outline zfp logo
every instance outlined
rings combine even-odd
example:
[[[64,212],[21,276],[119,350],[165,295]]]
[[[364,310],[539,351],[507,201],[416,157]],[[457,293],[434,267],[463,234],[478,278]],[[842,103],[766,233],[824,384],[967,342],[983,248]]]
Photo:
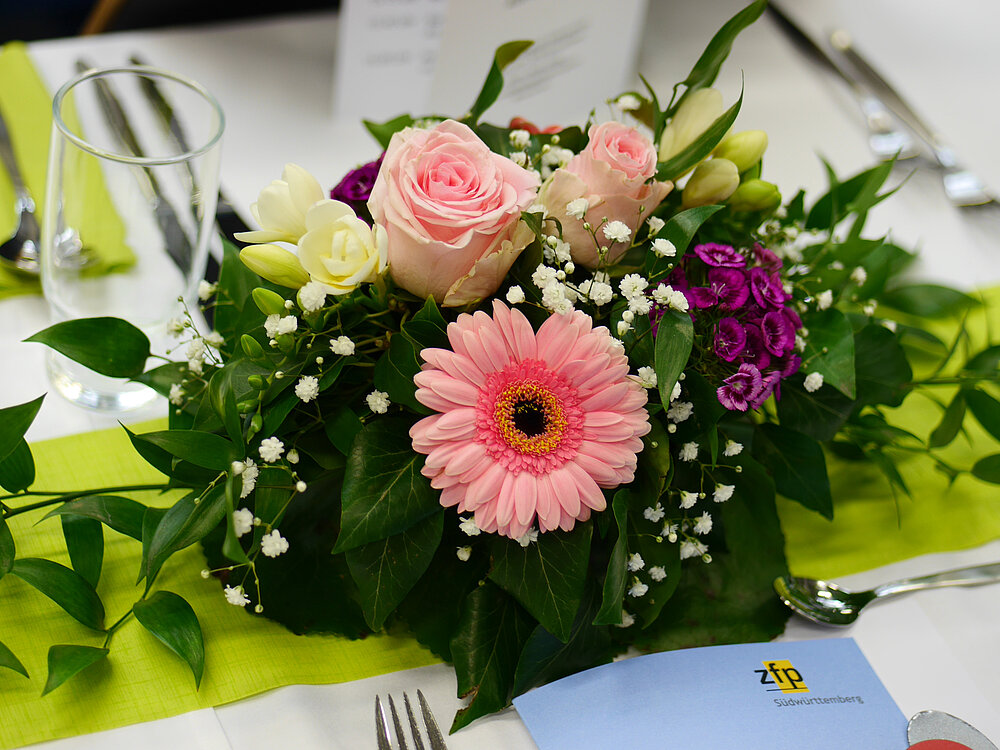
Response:
[[[779,691],[785,693],[802,693],[809,692],[802,675],[788,660],[762,661],[765,668],[754,670],[754,672],[761,675],[759,684],[766,685],[776,686],[768,688],[769,692]]]

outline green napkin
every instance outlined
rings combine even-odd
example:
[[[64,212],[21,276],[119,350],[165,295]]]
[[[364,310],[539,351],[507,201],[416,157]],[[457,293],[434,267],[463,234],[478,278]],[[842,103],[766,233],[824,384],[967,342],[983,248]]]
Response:
[[[46,174],[52,118],[51,96],[33,65],[22,42],[12,42],[0,47],[0,109],[10,132],[16,157],[25,182],[36,204],[36,211],[40,225],[44,209]],[[94,272],[110,272],[132,264],[134,257],[125,240],[125,227],[108,194],[100,171],[94,163],[92,173],[86,179],[88,187],[98,195],[97,209],[81,221],[81,234],[88,237],[88,247],[93,249],[99,260]],[[0,166],[0,238],[7,239],[15,229],[14,193],[9,176]],[[41,289],[37,279],[0,268],[0,299],[18,294],[39,293]]]

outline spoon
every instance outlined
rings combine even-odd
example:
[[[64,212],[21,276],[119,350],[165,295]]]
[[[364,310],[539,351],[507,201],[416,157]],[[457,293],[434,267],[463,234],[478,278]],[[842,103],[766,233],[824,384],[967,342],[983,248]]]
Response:
[[[15,209],[17,213],[17,224],[13,235],[0,245],[0,265],[11,270],[32,275],[39,274],[38,246],[39,242],[39,227],[34,213],[35,204],[19,170],[13,150],[10,135],[2,116],[0,116],[0,160],[9,173],[15,194]]]
[[[912,750],[997,750],[996,746],[984,735],[966,722],[948,713],[934,710],[926,710],[919,712],[909,719],[907,730],[907,738]]]
[[[970,586],[1000,581],[1000,563],[967,567],[924,576],[904,579],[883,584],[871,590],[852,592],[826,581],[787,576],[782,576],[774,580],[774,589],[785,604],[799,614],[821,624],[846,627],[855,621],[864,607],[871,602],[904,593],[923,589],[954,586]]]

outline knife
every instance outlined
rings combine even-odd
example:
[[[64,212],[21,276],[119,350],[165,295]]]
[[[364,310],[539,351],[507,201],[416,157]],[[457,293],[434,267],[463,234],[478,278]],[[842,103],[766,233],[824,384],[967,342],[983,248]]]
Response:
[[[873,152],[883,160],[893,158],[899,159],[917,156],[919,150],[908,132],[896,126],[896,119],[886,104],[855,76],[840,65],[806,32],[797,24],[773,0],[766,6],[780,29],[801,52],[834,74],[847,84],[865,117],[870,134],[869,144]]]
[[[163,235],[167,252],[185,277],[191,270],[191,244],[181,225],[175,210],[164,197],[156,177],[150,169],[145,168],[135,173],[143,177],[139,182],[140,187],[154,206],[154,213]],[[128,121],[123,107],[107,82],[95,79],[97,99],[110,127],[120,141],[131,153],[140,158],[144,158],[144,153]],[[82,60],[78,60],[75,65],[78,72],[83,73],[95,67]]]

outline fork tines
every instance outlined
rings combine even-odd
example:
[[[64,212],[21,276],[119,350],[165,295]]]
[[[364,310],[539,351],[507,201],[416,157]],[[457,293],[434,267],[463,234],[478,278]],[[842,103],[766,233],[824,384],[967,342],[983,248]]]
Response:
[[[418,689],[417,694],[424,726],[430,745],[430,750],[448,750],[442,734],[422,692]],[[376,695],[375,708],[377,750],[394,750],[389,738],[388,721],[380,697]],[[425,750],[420,728],[408,696],[405,692],[403,698],[409,724],[414,750]],[[398,750],[409,750],[399,715],[391,696],[387,696],[394,733],[398,742]]]

